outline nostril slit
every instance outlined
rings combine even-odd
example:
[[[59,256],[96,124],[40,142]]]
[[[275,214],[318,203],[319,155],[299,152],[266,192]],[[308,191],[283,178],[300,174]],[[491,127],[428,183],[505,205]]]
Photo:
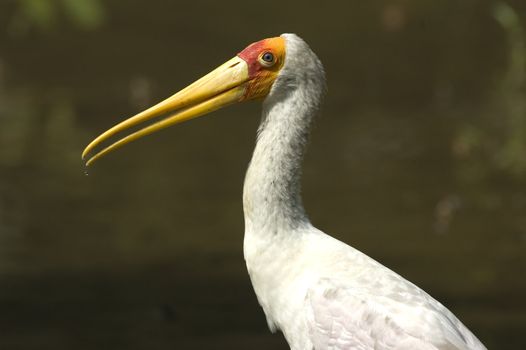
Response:
[[[232,68],[239,64],[241,62],[237,62],[233,64],[228,68]]]

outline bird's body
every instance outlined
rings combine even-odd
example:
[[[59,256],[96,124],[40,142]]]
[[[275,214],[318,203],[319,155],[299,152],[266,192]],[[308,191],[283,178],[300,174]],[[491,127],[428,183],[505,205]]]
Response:
[[[441,304],[416,286],[364,254],[312,227],[306,227],[294,232],[293,237],[280,239],[263,254],[256,258],[247,258],[250,276],[259,301],[265,312],[271,330],[281,329],[293,350],[307,349],[382,349],[485,349],[467,328]],[[286,249],[282,246],[295,247]]]
[[[169,99],[108,131],[87,147],[86,154],[103,139],[145,119],[170,109],[179,109],[180,113],[166,119],[161,126],[148,127],[118,142],[96,155],[90,161],[127,142],[165,126],[189,119],[231,103],[257,97],[265,97],[262,120],[255,149],[245,180],[243,199],[245,223],[244,254],[250,278],[271,330],[282,330],[292,350],[374,350],[412,349],[429,350],[476,350],[485,348],[471,332],[445,307],[416,286],[361,252],[335,239],[312,226],[303,207],[300,192],[301,165],[311,123],[318,111],[325,89],[325,76],[321,63],[305,42],[296,35],[286,33],[280,37],[264,40],[250,46],[224,65]],[[218,89],[217,81],[228,86]]]

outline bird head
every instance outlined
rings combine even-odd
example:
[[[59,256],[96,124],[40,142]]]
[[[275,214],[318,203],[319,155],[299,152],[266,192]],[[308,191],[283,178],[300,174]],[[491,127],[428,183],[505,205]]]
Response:
[[[214,70],[165,100],[118,124],[103,133],[92,141],[85,149],[81,157],[86,160],[86,165],[90,165],[96,160],[118,148],[130,142],[162,129],[206,114],[237,102],[265,98],[271,91],[272,87],[284,65],[286,56],[286,38],[282,36],[262,40],[251,44],[232,58]],[[143,123],[150,123],[141,129],[119,139],[88,158],[93,151],[111,138]]]

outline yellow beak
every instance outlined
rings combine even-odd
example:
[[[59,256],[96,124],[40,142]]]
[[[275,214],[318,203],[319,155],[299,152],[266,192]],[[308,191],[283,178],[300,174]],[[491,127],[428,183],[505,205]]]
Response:
[[[176,112],[168,116],[124,137],[104,148],[87,159],[86,166],[90,165],[96,160],[128,143],[167,127],[198,117],[234,103],[244,100],[249,79],[248,65],[244,60],[236,56],[211,72],[174,95],[142,112],[114,126],[93,140],[85,149],[82,154],[83,159],[98,146],[116,134],[160,116],[168,112]]]

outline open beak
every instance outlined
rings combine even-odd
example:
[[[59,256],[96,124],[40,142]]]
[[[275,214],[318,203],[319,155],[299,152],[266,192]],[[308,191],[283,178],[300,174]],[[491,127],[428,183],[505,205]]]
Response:
[[[87,159],[86,166],[90,165],[96,160],[130,142],[165,128],[206,114],[245,99],[249,79],[248,64],[241,58],[236,56],[211,72],[172,96],[148,109],[114,126],[93,140],[83,151],[82,158]],[[96,147],[118,133],[125,131],[140,124],[151,120],[169,112],[174,113],[124,137],[104,148],[88,158],[87,157]]]

